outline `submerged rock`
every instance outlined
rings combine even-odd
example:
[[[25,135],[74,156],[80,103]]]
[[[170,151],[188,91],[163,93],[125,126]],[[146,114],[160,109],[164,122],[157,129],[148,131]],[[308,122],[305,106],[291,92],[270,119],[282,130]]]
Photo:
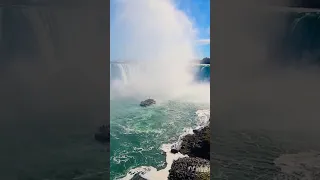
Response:
[[[194,131],[194,134],[190,134],[183,137],[181,145],[180,151],[182,154],[186,154],[190,157],[198,157],[210,160],[210,128],[211,127],[207,126],[202,129]]]
[[[208,180],[210,179],[210,162],[207,160],[199,158],[195,158],[185,157],[174,161],[169,172],[168,180],[193,180],[197,179]]]
[[[142,107],[146,107],[157,103],[156,102],[154,99],[148,99],[143,101],[140,103],[141,108]]]
[[[94,136],[95,140],[96,140],[103,143],[110,142],[110,129],[109,125],[103,125],[99,127],[99,131],[97,133],[96,132]]]

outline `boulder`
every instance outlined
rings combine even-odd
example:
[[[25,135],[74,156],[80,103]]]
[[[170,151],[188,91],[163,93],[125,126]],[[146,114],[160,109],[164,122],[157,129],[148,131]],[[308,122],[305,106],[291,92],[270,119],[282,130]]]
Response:
[[[157,103],[156,102],[154,99],[148,99],[143,101],[140,103],[141,108],[142,107],[146,107]]]
[[[175,154],[179,152],[179,151],[175,149],[171,149],[171,153]]]
[[[203,158],[209,160],[210,160],[210,128],[211,127],[207,126],[202,129],[194,131],[194,134],[189,134],[182,138],[182,141],[181,146],[179,151],[183,154],[186,154],[190,157],[196,157]]]
[[[179,158],[179,159],[174,161],[169,172],[168,180],[189,180],[202,179],[209,180],[210,174],[210,162],[207,160],[199,158],[194,158],[187,157],[183,158]]]
[[[140,174],[135,174],[134,177],[131,178],[131,180],[148,180],[144,178],[139,175]]]

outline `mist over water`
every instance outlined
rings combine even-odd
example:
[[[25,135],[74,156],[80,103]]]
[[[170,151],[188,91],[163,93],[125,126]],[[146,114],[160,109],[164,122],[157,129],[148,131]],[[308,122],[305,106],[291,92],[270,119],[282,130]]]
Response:
[[[116,0],[115,17],[111,25],[111,53],[112,61],[116,60],[127,61],[137,64],[135,70],[130,72],[130,76],[124,82],[114,81],[111,80],[111,96],[129,96],[141,98],[146,98],[151,97],[159,100],[178,99],[205,102],[209,103],[209,85],[202,85],[194,83],[194,73],[190,64],[195,59],[202,56],[195,51],[197,31],[189,17],[183,12],[177,9],[175,2],[171,0],[138,0],[134,1],[128,0]]]
[[[197,75],[205,80],[210,72],[210,67],[203,68],[199,65],[195,65],[194,60],[202,58],[201,54],[197,54],[196,50],[197,42],[197,30],[189,17],[177,8],[176,0],[119,0],[112,2],[114,6],[111,21],[111,57],[110,72],[111,89],[110,104],[110,162],[110,179],[131,179],[134,175],[139,174],[147,179],[158,180],[167,179],[173,160],[183,156],[179,153],[175,154],[170,154],[171,146],[178,141],[181,135],[196,127],[201,126],[201,114],[205,114],[205,121],[208,123],[210,94],[209,83],[197,79]],[[139,107],[139,103],[148,98],[156,99],[156,105],[145,108]],[[165,152],[166,157],[161,152]]]

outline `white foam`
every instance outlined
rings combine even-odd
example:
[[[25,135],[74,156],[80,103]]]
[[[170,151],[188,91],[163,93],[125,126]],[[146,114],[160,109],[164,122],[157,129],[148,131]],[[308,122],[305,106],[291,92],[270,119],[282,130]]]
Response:
[[[198,110],[196,113],[198,117],[197,120],[197,128],[195,129],[199,129],[209,125],[210,121],[210,110],[208,109],[204,109],[206,110]]]
[[[206,110],[200,110],[196,111],[197,116],[196,121],[196,126],[195,130],[199,130],[209,125],[210,121],[210,110],[208,109],[204,109]],[[183,137],[184,137],[189,134],[193,134],[193,130],[195,129],[189,128],[185,128],[184,127],[183,132],[179,137],[177,141],[171,146],[173,146],[172,148],[179,150],[182,142]]]
[[[169,173],[169,171],[172,165],[173,161],[174,161],[180,158],[187,157],[189,156],[185,155],[184,155],[179,152],[175,154],[171,153],[171,148],[179,149],[182,141],[183,137],[189,134],[193,134],[193,129],[191,128],[184,128],[183,133],[181,134],[176,142],[172,144],[163,144],[160,148],[166,155],[166,161],[167,165],[164,169],[158,170],[155,168],[151,166],[142,166],[132,169],[127,173],[125,177],[119,178],[116,179],[119,180],[129,180],[133,178],[136,174],[138,174],[142,177],[148,180],[167,180]],[[204,110],[200,110],[196,111],[197,116],[196,121],[197,121],[197,125],[196,129],[200,129],[208,125],[209,125],[210,114],[210,110],[206,109]]]
[[[160,149],[164,152],[166,153],[166,162],[167,164],[165,168],[160,170],[158,170],[155,168],[151,166],[143,166],[135,168],[130,170],[125,177],[117,179],[118,180],[129,180],[135,176],[137,174],[138,174],[142,177],[149,180],[166,180],[169,174],[169,171],[174,160],[176,160],[183,157],[189,157],[186,155],[182,155],[184,154],[178,153],[174,154],[170,152],[171,150],[171,144],[164,144]]]

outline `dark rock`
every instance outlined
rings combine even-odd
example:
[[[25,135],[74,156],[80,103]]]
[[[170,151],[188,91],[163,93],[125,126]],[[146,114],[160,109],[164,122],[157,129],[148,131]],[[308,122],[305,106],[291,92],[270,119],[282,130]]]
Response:
[[[196,134],[200,131],[198,130],[193,130],[193,133]]]
[[[190,180],[199,179],[200,174],[202,177],[202,173],[201,172],[197,172],[196,169],[202,167],[210,167],[210,163],[209,161],[204,159],[196,158],[184,157],[186,158],[181,158],[177,160],[174,161],[169,172],[168,180]]]
[[[97,133],[96,132],[94,136],[95,140],[96,140],[103,143],[110,142],[110,129],[109,125],[103,125],[99,127],[99,131]]]
[[[186,135],[182,140],[180,151],[182,154],[186,154],[190,157],[198,157],[210,160],[210,127],[208,126],[202,129],[198,130],[196,130],[195,134]]]
[[[141,102],[140,105],[140,106],[145,107],[155,104],[156,104],[156,101],[153,99],[148,99],[146,100]]]
[[[148,180],[142,177],[138,174],[136,174],[130,179],[133,180]]]
[[[175,149],[171,149],[171,153],[175,154],[179,152],[179,151]]]

